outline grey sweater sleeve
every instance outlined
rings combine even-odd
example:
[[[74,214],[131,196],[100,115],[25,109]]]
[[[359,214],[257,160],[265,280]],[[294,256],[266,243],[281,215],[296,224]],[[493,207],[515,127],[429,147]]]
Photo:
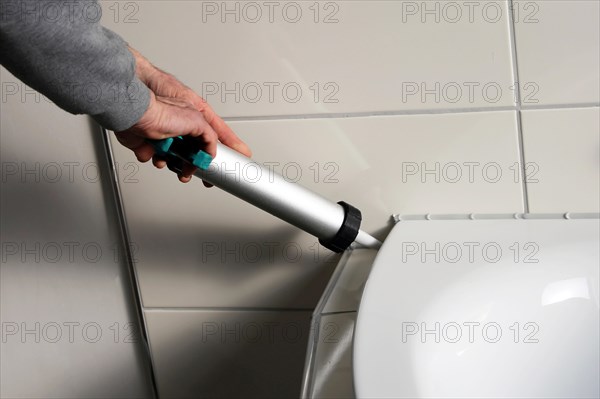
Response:
[[[125,130],[137,122],[148,107],[150,96],[149,90],[135,75],[135,60],[121,37],[100,25],[101,8],[97,0],[0,0],[0,63],[26,84],[43,94],[63,109],[74,114],[89,114],[104,127],[116,131]]]

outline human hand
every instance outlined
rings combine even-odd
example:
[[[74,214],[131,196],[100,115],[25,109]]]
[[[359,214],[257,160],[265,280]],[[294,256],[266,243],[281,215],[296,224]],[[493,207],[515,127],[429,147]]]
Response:
[[[151,91],[151,103],[147,111],[137,124],[123,132],[117,132],[117,139],[124,145],[133,150],[137,158],[142,162],[146,162],[151,159],[157,168],[162,168],[166,167],[166,161],[155,153],[153,147],[145,142],[145,138],[165,138],[189,134],[201,138],[206,145],[206,150],[210,155],[215,156],[217,140],[231,148],[249,157],[251,156],[251,150],[214,111],[204,99],[171,75],[161,70],[153,65],[135,49],[128,47],[136,60],[136,75]],[[182,182],[189,182],[196,168],[187,164],[179,178]],[[199,124],[191,130],[187,128],[195,123]],[[177,121],[180,117],[188,119]],[[154,119],[160,117],[160,121]]]
[[[178,136],[184,131],[189,135],[195,137],[203,142],[205,151],[214,157],[216,153],[218,135],[200,112],[184,101],[155,95],[151,91],[150,96],[150,103],[147,110],[136,124],[125,131],[115,132],[117,140],[122,144],[133,151],[140,162],[146,162],[153,158],[155,166],[162,168],[166,165],[165,161],[158,158],[152,145],[148,143],[146,139],[163,139]],[[190,181],[195,169],[192,165],[187,164],[179,176],[179,180],[185,183]]]
[[[129,49],[136,59],[136,74],[150,89],[155,95],[170,99],[174,101],[181,106],[190,107],[201,113],[204,118],[216,133],[219,141],[231,148],[249,157],[251,156],[251,150],[214,111],[206,101],[191,89],[183,84],[172,75],[161,70],[153,65],[137,51],[130,47]],[[153,156],[153,162],[157,167],[161,168],[165,166],[165,161],[157,156]]]

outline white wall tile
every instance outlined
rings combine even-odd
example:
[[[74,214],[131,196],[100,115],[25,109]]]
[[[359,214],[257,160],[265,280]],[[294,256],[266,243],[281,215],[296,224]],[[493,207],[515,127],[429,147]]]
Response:
[[[107,0],[104,4],[103,22],[121,35],[157,65],[175,75],[203,96],[223,116],[310,114],[504,106],[513,105],[514,95],[507,6],[507,1],[483,1],[470,6],[465,3],[395,1],[275,2],[271,20],[266,2],[154,1],[115,3]],[[257,4],[262,15],[255,23],[249,22],[257,16]],[[224,14],[226,9],[233,10],[237,9],[238,23],[235,14]],[[234,91],[223,98],[224,88]],[[315,24],[315,11],[320,11]],[[272,96],[268,87],[274,85]]]
[[[141,343],[127,266],[118,256],[119,235],[105,171],[97,128],[85,117],[69,115],[20,82],[2,68],[0,74],[2,84],[1,153],[2,164],[1,199],[1,217],[2,260],[0,264],[0,309],[2,332],[0,364],[0,397],[113,398],[152,396],[148,361]]]
[[[529,178],[527,186],[530,212],[600,212],[600,107],[581,109],[537,110],[523,111],[522,118],[525,159]]]
[[[519,160],[515,112],[476,113],[410,116],[235,122],[230,125],[253,147],[255,160],[271,163],[277,172],[300,183],[335,201],[345,200],[363,211],[363,228],[369,233],[385,232],[393,213],[491,213],[523,211],[521,182],[515,179],[515,168]],[[312,308],[316,303],[338,258],[319,246],[315,238],[216,188],[206,190],[198,180],[183,186],[171,171],[157,170],[149,164],[141,166],[129,183],[121,183],[131,236],[138,249],[136,255],[144,306],[277,307]],[[116,143],[114,147],[117,160],[120,164],[133,161],[133,153]],[[437,169],[436,174],[424,172]]]
[[[600,2],[595,0],[569,1],[559,0],[555,1],[514,1],[515,19],[516,43],[519,77],[521,84],[523,106],[558,104],[600,103]]]
[[[363,212],[363,227],[372,232],[383,228],[393,213],[412,213],[445,212],[449,213],[480,212],[507,212],[519,210],[521,206],[520,183],[515,183],[512,170],[518,158],[515,112],[478,113],[301,120],[235,122],[230,125],[253,145],[256,159],[281,162],[281,166],[294,161],[300,164],[304,173],[300,182],[336,201],[343,199],[359,207]],[[322,173],[315,179],[314,171],[308,168],[318,162]],[[333,166],[326,170],[326,162],[331,162]]]
[[[160,398],[197,398],[201,397],[222,398],[297,398],[300,393],[303,364],[299,359],[304,359],[309,330],[310,312],[222,311],[187,310],[183,311],[152,311],[146,312]]]

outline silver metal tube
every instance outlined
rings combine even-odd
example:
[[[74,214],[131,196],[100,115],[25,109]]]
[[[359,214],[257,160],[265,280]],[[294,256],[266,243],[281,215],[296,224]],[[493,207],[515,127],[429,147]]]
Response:
[[[196,176],[213,185],[321,239],[328,240],[334,237],[343,224],[345,213],[342,206],[323,197],[307,189],[299,184],[287,181],[284,177],[222,144],[218,144],[217,155],[213,160],[207,170],[197,169]],[[378,248],[382,243],[360,230],[355,242],[367,247]]]

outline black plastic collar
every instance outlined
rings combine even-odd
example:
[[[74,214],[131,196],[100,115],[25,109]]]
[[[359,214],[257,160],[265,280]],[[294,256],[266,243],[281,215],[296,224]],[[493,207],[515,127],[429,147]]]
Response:
[[[357,236],[361,225],[362,217],[360,210],[343,201],[337,203],[343,207],[345,214],[343,222],[340,228],[336,234],[332,239],[328,240],[319,239],[319,243],[332,251],[339,253],[344,251],[353,243]]]

